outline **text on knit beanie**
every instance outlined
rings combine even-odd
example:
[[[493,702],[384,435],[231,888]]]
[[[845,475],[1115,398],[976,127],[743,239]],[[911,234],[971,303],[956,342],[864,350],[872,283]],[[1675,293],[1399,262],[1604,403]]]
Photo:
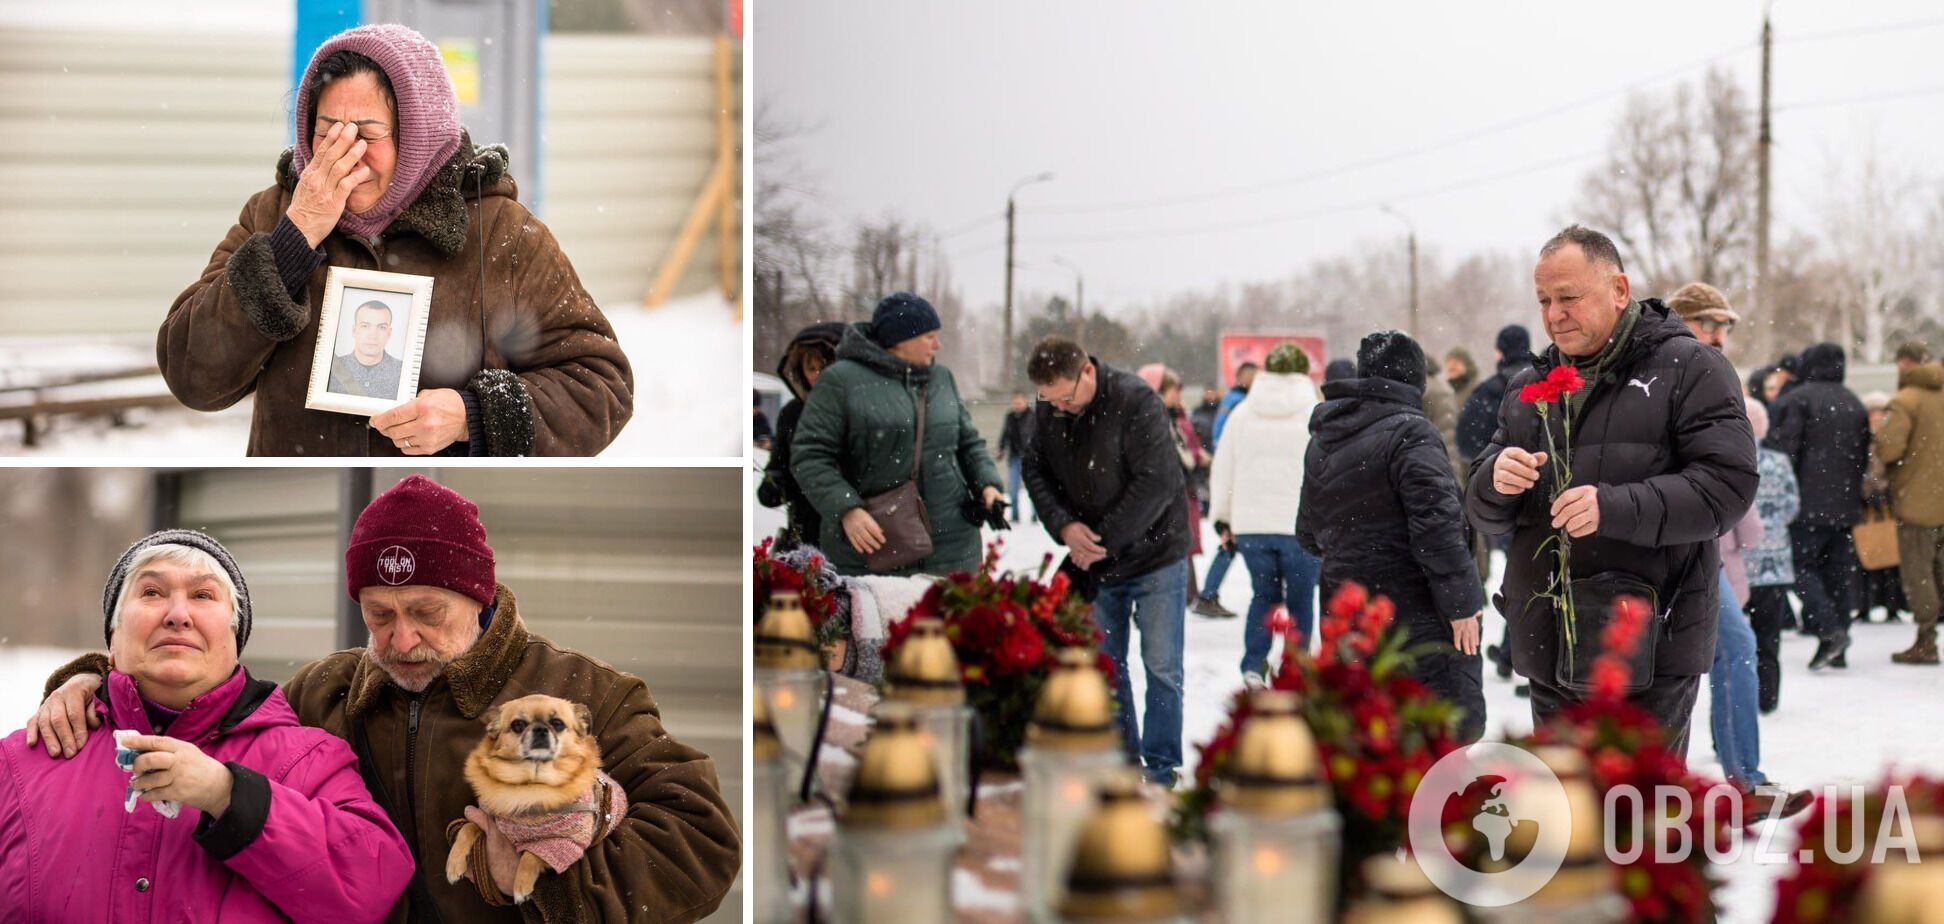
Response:
[[[381,200],[364,213],[343,212],[337,227],[348,233],[367,236],[378,234],[418,198],[432,178],[459,147],[461,131],[456,96],[438,47],[417,32],[398,24],[365,25],[340,33],[324,42],[313,55],[299,84],[296,104],[295,151],[290,169],[300,174],[313,155],[311,144],[315,101],[309,98],[308,86],[319,61],[335,51],[350,50],[372,59],[385,73],[392,86],[398,122],[391,137],[397,156],[392,178]]]
[[[136,557],[145,549],[161,545],[181,545],[207,553],[224,569],[236,590],[237,623],[235,633],[238,653],[242,653],[251,632],[252,616],[249,591],[242,573],[228,550],[214,538],[198,531],[182,529],[171,529],[154,532],[132,544],[118,560],[104,589],[104,637],[112,647],[112,625],[122,589],[129,577],[128,570]]]
[[[495,560],[473,502],[422,475],[414,474],[382,493],[367,506],[356,521],[345,553],[347,593],[355,601],[366,586],[434,586],[457,592],[489,606],[495,597]]]

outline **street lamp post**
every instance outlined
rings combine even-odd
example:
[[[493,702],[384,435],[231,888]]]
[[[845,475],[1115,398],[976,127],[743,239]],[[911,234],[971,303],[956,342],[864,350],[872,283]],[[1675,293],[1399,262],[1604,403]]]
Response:
[[[1075,275],[1076,295],[1074,306],[1074,341],[1085,344],[1081,334],[1085,322],[1084,307],[1084,279],[1081,269],[1075,264],[1063,257],[1056,255],[1051,258],[1054,263],[1068,269]]]
[[[1012,389],[1016,387],[1014,368],[1015,361],[1013,313],[1014,286],[1015,198],[1020,189],[1030,184],[1052,180],[1052,172],[1044,172],[1020,181],[1009,191],[1006,210],[1006,242],[1003,344],[1003,389]]]
[[[1384,204],[1380,210],[1397,218],[1405,224],[1408,232],[1407,243],[1408,248],[1410,293],[1409,300],[1409,332],[1413,338],[1422,342],[1419,326],[1419,285],[1417,236],[1414,223],[1406,216],[1388,204]]]

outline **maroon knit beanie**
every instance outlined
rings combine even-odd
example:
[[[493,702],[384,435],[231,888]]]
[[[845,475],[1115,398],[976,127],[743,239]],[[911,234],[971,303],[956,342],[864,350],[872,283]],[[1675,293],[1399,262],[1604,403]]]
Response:
[[[348,595],[355,601],[363,587],[416,585],[441,587],[465,595],[487,606],[495,599],[495,561],[474,503],[426,477],[415,473],[379,495],[364,509],[353,528],[345,557]]]
[[[438,170],[450,159],[460,144],[461,133],[456,96],[438,48],[418,32],[398,24],[376,24],[344,31],[323,43],[314,54],[298,87],[292,173],[300,173],[312,156],[311,137],[313,104],[307,89],[319,60],[338,50],[350,50],[372,59],[385,72],[393,89],[398,122],[392,138],[398,153],[393,175],[384,196],[372,208],[361,214],[345,210],[337,226],[347,233],[369,236],[379,233],[418,198]]]

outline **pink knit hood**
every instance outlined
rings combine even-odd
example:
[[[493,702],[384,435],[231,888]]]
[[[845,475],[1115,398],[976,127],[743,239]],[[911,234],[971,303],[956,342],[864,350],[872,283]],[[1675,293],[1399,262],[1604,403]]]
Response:
[[[365,213],[344,212],[337,227],[347,233],[366,236],[378,234],[416,200],[443,164],[453,156],[462,140],[456,97],[438,48],[418,32],[396,23],[360,26],[340,33],[323,43],[314,54],[299,85],[295,112],[297,120],[292,174],[300,173],[312,157],[311,136],[314,103],[307,89],[319,60],[338,50],[349,50],[371,58],[386,73],[394,92],[398,123],[394,133],[397,161],[390,184],[381,200]]]

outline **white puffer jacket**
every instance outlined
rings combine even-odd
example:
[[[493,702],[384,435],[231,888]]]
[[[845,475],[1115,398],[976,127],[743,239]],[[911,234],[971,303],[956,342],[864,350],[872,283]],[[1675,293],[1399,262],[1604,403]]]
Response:
[[[1211,519],[1227,522],[1236,534],[1294,534],[1300,505],[1311,414],[1319,400],[1316,387],[1308,375],[1259,373],[1246,397],[1230,414],[1214,459],[1211,477]]]

